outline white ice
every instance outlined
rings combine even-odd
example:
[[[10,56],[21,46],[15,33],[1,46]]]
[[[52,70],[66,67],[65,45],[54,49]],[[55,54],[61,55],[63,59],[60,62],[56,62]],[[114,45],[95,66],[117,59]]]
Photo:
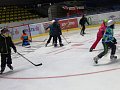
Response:
[[[118,25],[117,24],[114,30],[114,34],[118,42],[117,47],[116,54],[119,58],[115,61],[110,61],[109,56],[110,58],[110,50],[102,59],[101,58],[96,66],[94,63],[93,58],[101,52],[103,51],[103,47],[101,41],[99,43],[96,48],[93,52],[89,52],[89,49],[91,45],[92,45],[96,38],[96,34],[98,30],[98,27],[90,28],[86,28],[86,32],[85,36],[81,36],[79,32],[81,31],[79,30],[74,30],[63,33],[63,34],[67,41],[72,43],[67,43],[64,39],[62,36],[62,40],[64,45],[65,46],[61,47],[54,48],[51,43],[46,48],[45,46],[45,42],[39,42],[49,37],[47,36],[42,37],[34,39],[33,40],[33,41],[30,48],[26,48],[21,46],[21,44],[17,45],[16,45],[18,52],[25,56],[27,58],[31,61],[36,64],[42,63],[44,65],[40,66],[35,66],[30,63],[22,57],[16,53],[12,52],[13,65],[14,69],[13,71],[10,71],[8,67],[6,67],[6,69],[3,75],[0,75],[0,90],[119,90],[120,88],[120,37],[120,26]]]

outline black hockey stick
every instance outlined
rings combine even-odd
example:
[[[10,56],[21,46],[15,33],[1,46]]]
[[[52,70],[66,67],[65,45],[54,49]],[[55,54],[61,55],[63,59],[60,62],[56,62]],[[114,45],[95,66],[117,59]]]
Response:
[[[64,39],[68,44],[72,42],[70,42],[69,43],[63,35],[62,36]]]
[[[24,56],[18,52],[17,53],[29,62],[35,66],[41,66],[42,64],[43,63],[37,64],[35,64],[28,59]]]

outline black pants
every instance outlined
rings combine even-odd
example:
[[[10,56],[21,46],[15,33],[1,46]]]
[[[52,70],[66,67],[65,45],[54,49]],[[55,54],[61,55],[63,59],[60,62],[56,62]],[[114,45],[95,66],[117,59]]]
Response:
[[[111,51],[111,55],[114,55],[116,51],[116,45],[114,43],[110,42],[106,43],[102,43],[104,48],[104,51],[99,54],[98,57],[101,58],[108,53],[108,47],[110,47]]]
[[[57,37],[59,40],[59,44],[62,44],[62,40],[60,35],[57,36]]]
[[[6,63],[8,66],[8,64],[12,64],[11,53],[7,54],[1,54],[1,68],[2,68],[6,67]]]
[[[53,36],[49,35],[49,40],[48,38],[47,44],[50,43],[51,40]]]
[[[83,34],[85,34],[85,25],[81,25],[82,28],[80,33]]]
[[[62,44],[62,40],[60,35],[55,35],[57,36],[53,36],[54,45],[55,44],[57,44],[57,37],[59,40],[59,44]]]

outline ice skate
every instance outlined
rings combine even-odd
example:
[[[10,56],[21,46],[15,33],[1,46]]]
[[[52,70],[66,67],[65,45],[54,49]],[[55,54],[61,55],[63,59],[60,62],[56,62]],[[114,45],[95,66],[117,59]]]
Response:
[[[80,35],[84,36],[83,32],[82,34],[81,32]]]
[[[0,70],[0,74],[3,74],[2,70],[1,72]]]
[[[57,47],[57,44],[54,44],[54,47]]]
[[[12,70],[13,70],[13,66],[12,68],[11,64],[6,65]]]
[[[1,74],[4,72],[5,68],[6,67],[1,67],[0,75]]]
[[[92,52],[93,50],[94,49],[90,48],[89,52]]]
[[[47,47],[48,43],[47,44],[46,42],[45,47]]]
[[[80,35],[84,36],[83,32],[80,32]]]
[[[60,47],[64,46],[61,42]]]
[[[110,58],[112,60],[116,60],[117,58],[117,56],[111,55]]]
[[[93,59],[96,64],[98,63],[98,61],[99,57],[97,56],[95,57],[93,58],[95,59]]]

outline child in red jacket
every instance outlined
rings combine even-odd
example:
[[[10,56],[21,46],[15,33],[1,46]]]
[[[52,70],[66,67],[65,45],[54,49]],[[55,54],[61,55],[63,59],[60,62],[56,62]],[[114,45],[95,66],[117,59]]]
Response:
[[[96,40],[91,47],[89,51],[92,52],[93,50],[94,49],[95,49],[97,45],[103,36],[107,26],[106,25],[106,24],[108,20],[106,19],[104,20],[103,21],[103,22],[100,27],[98,33],[97,31],[97,36]]]

